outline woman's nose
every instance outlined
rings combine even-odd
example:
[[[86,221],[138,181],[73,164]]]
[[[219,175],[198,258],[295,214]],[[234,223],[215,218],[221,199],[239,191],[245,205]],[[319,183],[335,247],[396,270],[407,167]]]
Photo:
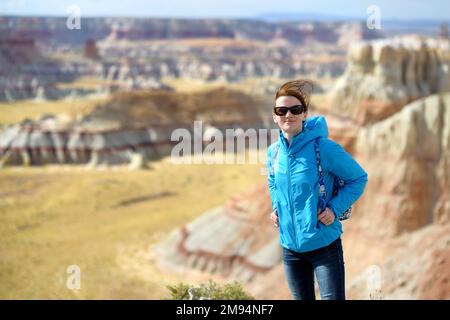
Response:
[[[291,110],[288,110],[285,116],[287,117],[289,116],[293,116],[295,115],[291,113]]]

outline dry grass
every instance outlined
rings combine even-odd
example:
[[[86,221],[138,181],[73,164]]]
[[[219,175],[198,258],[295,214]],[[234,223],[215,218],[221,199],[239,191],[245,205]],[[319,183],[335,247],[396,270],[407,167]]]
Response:
[[[162,79],[162,81],[172,87],[177,91],[182,92],[202,92],[214,89],[225,86],[230,89],[243,92],[247,94],[255,94],[260,95],[260,92],[256,91],[255,92],[255,88],[260,88],[265,83],[273,83],[279,86],[283,83],[292,79],[284,79],[269,77],[247,77],[237,82],[233,82],[229,83],[225,81],[217,80],[208,82],[203,80],[193,80],[180,78],[166,77]],[[272,98],[272,95],[269,96]]]
[[[222,204],[234,194],[243,191],[264,179],[260,174],[260,165],[208,165],[204,164],[188,165],[174,165],[166,159],[152,164],[151,170],[131,171],[124,169],[95,171],[88,171],[81,167],[55,166],[36,168],[9,168],[0,170],[0,230],[2,237],[0,248],[0,299],[78,299],[158,299],[167,295],[165,285],[174,283],[181,279],[162,277],[161,271],[156,269],[154,264],[134,266],[133,252],[141,251],[162,238],[171,230],[186,223],[210,208]],[[66,288],[66,270],[69,265],[78,265],[81,269],[81,290],[75,292]]]
[[[71,118],[75,118],[87,113],[93,109],[102,99],[89,100],[81,97],[80,99],[51,101],[41,102],[36,102],[32,100],[26,100],[9,103],[3,102],[0,103],[0,125],[14,124],[28,118],[33,120],[37,120],[42,116],[46,114],[65,114]]]
[[[222,87],[225,84],[218,81],[216,82],[207,82],[203,80],[197,80],[181,78],[164,77],[160,80],[164,83],[172,87],[178,92],[190,93],[197,92],[202,92]]]
[[[103,87],[107,85],[120,85],[119,81],[115,81],[105,80],[98,77],[88,76],[84,77],[81,77],[76,79],[75,81],[66,83],[58,83],[56,86],[61,89],[90,89],[95,90],[99,88],[99,87]]]

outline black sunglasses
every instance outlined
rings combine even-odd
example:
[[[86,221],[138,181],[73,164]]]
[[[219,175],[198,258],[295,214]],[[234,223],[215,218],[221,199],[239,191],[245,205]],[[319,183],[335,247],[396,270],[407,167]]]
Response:
[[[298,115],[306,111],[306,107],[303,105],[293,105],[295,106],[287,107],[274,107],[274,114],[278,115],[279,116],[285,116],[289,110],[293,115]]]

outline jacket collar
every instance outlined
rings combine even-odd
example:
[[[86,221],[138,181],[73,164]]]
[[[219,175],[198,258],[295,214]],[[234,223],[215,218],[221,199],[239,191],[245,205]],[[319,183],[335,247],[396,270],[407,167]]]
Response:
[[[301,132],[292,137],[290,144],[289,145],[286,138],[285,138],[281,129],[279,130],[279,134],[281,145],[284,151],[290,154],[294,154],[299,152],[303,147],[307,143],[319,137],[328,138],[328,127],[324,116],[315,116],[307,118],[304,124]]]

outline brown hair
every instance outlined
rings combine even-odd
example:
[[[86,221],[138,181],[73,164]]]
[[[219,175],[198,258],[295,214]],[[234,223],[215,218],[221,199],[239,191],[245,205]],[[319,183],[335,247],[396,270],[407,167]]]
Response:
[[[310,96],[313,90],[313,83],[308,80],[293,80],[283,84],[278,90],[275,97],[275,100],[282,96],[292,96],[296,98],[305,106],[307,112],[310,101]]]

